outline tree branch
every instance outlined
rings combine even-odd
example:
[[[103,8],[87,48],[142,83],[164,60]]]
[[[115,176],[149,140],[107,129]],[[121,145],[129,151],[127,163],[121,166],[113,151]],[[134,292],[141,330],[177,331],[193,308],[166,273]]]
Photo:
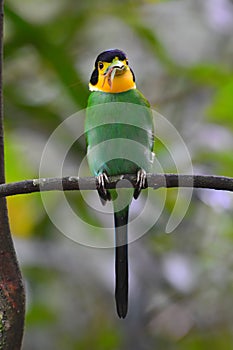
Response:
[[[55,191],[90,190],[96,190],[96,177],[91,177],[81,178],[73,176],[69,177],[57,178],[46,178],[26,180],[23,181],[0,185],[0,197],[12,196],[14,195],[23,194],[46,191]],[[149,188],[157,189],[162,187],[167,188],[183,187],[215,189],[216,190],[233,191],[233,178],[229,177],[208,175],[189,175],[167,174],[147,174],[147,184]],[[106,184],[106,188],[110,189],[115,188],[117,182],[117,187],[122,188],[128,188],[132,186],[136,186],[136,175],[126,174],[128,175],[115,176],[109,177],[109,183]],[[118,181],[123,180],[125,181]]]
[[[18,264],[14,248],[9,225],[6,202],[5,198],[0,198],[0,349],[9,350],[19,350],[21,347],[24,325],[25,301],[24,291],[21,274]],[[2,84],[2,70],[3,48],[3,0],[0,0],[0,184],[5,183],[4,158],[4,143],[3,120],[3,107]]]

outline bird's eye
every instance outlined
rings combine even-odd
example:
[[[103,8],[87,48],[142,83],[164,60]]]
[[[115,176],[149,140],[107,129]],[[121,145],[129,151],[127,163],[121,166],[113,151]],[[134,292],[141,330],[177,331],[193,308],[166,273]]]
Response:
[[[126,59],[125,63],[126,61],[126,65],[130,64],[128,63],[130,62]]]
[[[102,62],[99,62],[99,68],[102,69],[103,69],[104,65]]]

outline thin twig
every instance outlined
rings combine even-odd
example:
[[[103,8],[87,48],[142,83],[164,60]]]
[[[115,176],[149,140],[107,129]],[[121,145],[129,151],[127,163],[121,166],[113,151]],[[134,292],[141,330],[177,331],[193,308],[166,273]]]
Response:
[[[46,191],[61,191],[84,190],[96,190],[96,177],[90,177],[81,178],[73,176],[69,177],[57,178],[48,178],[34,179],[0,185],[0,197],[4,197],[23,194]],[[157,189],[162,187],[167,188],[183,187],[215,189],[216,190],[233,191],[233,178],[229,177],[209,175],[193,175],[171,174],[147,174],[147,187]],[[109,178],[109,183],[106,184],[106,188],[110,189],[115,188],[116,184],[120,188],[128,188],[132,186],[136,187],[136,176],[131,174],[128,174]]]

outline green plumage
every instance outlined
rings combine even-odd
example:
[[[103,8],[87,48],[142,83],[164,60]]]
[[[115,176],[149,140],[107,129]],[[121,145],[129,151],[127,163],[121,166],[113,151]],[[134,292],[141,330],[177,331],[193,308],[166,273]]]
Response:
[[[104,171],[109,175],[114,175],[128,173],[134,173],[141,168],[148,172],[152,161],[153,137],[153,129],[152,116],[148,101],[143,96],[136,88],[125,92],[113,94],[97,91],[91,93],[88,102],[85,129],[88,147],[88,160],[91,172],[97,176]],[[125,140],[125,143],[118,140],[119,138]],[[138,165],[131,161],[136,160]],[[114,159],[119,155],[118,160]]]
[[[108,176],[130,173],[137,173],[141,168],[149,173],[153,157],[153,127],[152,114],[147,101],[137,89],[132,89],[125,92],[117,93],[107,93],[99,91],[91,92],[88,102],[85,125],[85,130],[88,148],[87,151],[87,157],[90,169],[93,175],[98,176],[104,173]],[[133,197],[133,191],[122,189],[118,194],[118,199],[113,201],[114,210],[116,241],[116,289],[115,293],[118,315],[124,318],[127,312],[128,286],[127,235],[128,211],[129,205]],[[112,199],[116,199],[116,190],[111,190],[110,192]]]

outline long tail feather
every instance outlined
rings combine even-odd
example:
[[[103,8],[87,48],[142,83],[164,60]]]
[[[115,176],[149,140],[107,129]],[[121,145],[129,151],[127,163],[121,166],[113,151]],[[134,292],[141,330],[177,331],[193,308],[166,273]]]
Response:
[[[128,242],[127,235],[128,213],[129,208],[128,205],[125,209],[114,213],[115,227],[115,242],[116,246],[115,251],[115,275],[116,279],[115,292],[115,296],[117,312],[120,318],[125,318],[128,308]]]

